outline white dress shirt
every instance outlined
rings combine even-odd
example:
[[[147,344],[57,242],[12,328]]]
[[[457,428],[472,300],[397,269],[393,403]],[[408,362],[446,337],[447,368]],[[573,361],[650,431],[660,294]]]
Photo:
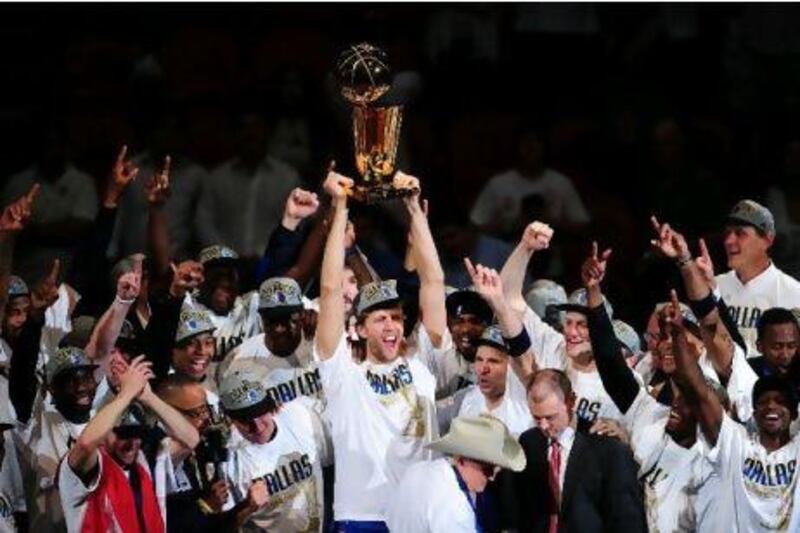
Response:
[[[559,476],[559,492],[562,493],[563,491],[564,482],[568,459],[575,439],[575,430],[569,426],[563,430],[557,439],[561,447],[561,458]],[[549,463],[552,439],[548,444],[547,453],[548,463]]]

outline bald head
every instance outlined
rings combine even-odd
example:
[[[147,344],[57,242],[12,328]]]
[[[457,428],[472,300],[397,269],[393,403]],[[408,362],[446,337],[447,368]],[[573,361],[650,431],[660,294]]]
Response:
[[[544,369],[536,372],[530,379],[528,383],[527,390],[529,396],[536,399],[541,399],[552,394],[556,394],[561,401],[565,400],[572,397],[573,392],[570,380],[563,371],[552,369]]]
[[[575,398],[570,381],[564,372],[552,369],[545,369],[535,373],[530,380],[527,387],[529,408],[536,425],[548,438],[556,439],[564,429],[571,425],[573,417],[573,409],[575,402]]]
[[[156,391],[158,396],[169,405],[179,410],[188,410],[193,409],[206,402],[206,390],[202,385],[187,375],[175,373],[170,375],[159,384]]]

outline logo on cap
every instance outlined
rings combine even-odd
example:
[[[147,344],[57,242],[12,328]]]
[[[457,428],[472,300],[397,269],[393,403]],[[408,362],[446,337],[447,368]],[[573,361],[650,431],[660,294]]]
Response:
[[[235,251],[228,247],[220,245],[214,245],[204,248],[200,253],[198,259],[200,263],[204,265],[211,261],[224,260],[235,260],[239,258],[238,254]]]
[[[396,288],[396,280],[387,280],[383,281],[378,281],[369,283],[363,286],[358,296],[356,309],[357,314],[361,314],[378,305],[391,302],[399,301],[399,295]]]

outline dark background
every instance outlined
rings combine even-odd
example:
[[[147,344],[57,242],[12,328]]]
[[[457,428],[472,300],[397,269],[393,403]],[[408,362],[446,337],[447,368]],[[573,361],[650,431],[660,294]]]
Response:
[[[725,269],[719,233],[725,211],[742,196],[765,202],[769,187],[781,187],[791,202],[800,205],[800,134],[796,128],[800,99],[800,9],[797,5],[745,4],[469,4],[223,4],[5,4],[0,7],[0,63],[4,77],[0,114],[5,140],[0,146],[0,176],[10,176],[36,159],[44,131],[52,124],[62,129],[70,160],[95,177],[101,192],[114,156],[123,141],[140,149],[165,115],[179,117],[182,152],[210,170],[234,152],[236,113],[256,107],[271,124],[285,116],[302,117],[312,130],[311,159],[299,170],[311,188],[318,186],[328,158],[353,159],[345,106],[331,85],[330,74],[338,52],[348,44],[367,40],[386,48],[395,72],[412,72],[413,88],[401,96],[407,106],[402,133],[405,170],[421,177],[436,222],[464,218],[488,177],[514,165],[515,132],[520,124],[536,124],[547,140],[549,165],[571,177],[593,218],[585,238],[595,237],[616,248],[608,290],[620,316],[641,326],[644,310],[664,296],[670,273],[647,258],[651,211],[671,220],[691,237],[709,236],[718,271]],[[775,253],[780,267],[796,276],[798,268],[780,237]],[[572,289],[578,277],[569,275],[561,281]]]

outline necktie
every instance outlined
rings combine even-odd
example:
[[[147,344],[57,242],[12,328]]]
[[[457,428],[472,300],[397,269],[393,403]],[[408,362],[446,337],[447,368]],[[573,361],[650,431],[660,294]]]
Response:
[[[556,533],[558,530],[559,514],[561,495],[560,479],[561,461],[561,444],[556,440],[552,440],[549,449],[549,482],[552,496],[550,512],[550,516],[548,533]]]

